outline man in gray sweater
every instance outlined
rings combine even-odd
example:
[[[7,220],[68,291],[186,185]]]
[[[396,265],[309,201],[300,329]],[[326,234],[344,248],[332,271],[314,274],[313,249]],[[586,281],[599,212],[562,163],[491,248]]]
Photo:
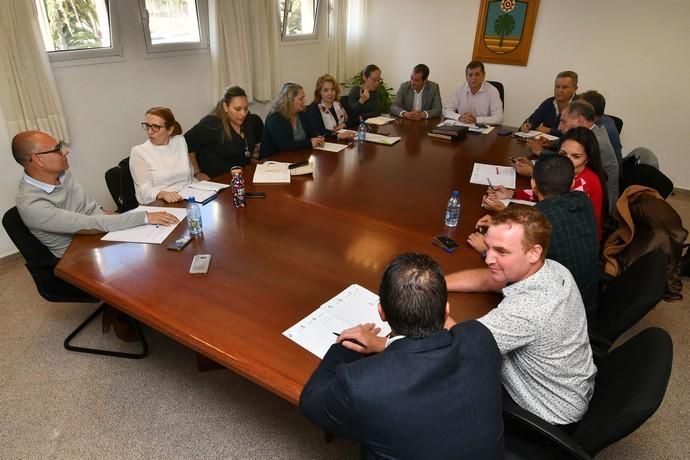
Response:
[[[75,233],[100,231],[104,232],[120,230],[145,224],[173,225],[179,221],[175,216],[166,212],[134,212],[123,214],[114,214],[103,210],[95,200],[87,195],[83,188],[72,178],[67,159],[69,151],[62,143],[46,132],[38,131],[26,131],[16,135],[12,142],[12,151],[14,158],[24,169],[24,174],[20,182],[16,200],[17,209],[24,223],[35,237],[51,250],[56,257],[62,257],[72,240]]]

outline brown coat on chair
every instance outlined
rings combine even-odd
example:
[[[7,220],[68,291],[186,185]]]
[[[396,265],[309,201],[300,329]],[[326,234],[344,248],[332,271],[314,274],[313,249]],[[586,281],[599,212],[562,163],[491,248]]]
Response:
[[[683,227],[680,215],[653,189],[636,185],[627,188],[617,201],[614,217],[619,227],[610,235],[604,246],[605,272],[616,277],[626,268],[641,256],[658,248],[667,255],[667,284],[664,300],[677,300],[682,298],[682,283],[679,277],[679,265],[683,244],[689,232]]]

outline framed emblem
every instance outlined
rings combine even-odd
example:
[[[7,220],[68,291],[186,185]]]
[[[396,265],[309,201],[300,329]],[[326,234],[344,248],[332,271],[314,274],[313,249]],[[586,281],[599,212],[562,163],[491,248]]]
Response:
[[[487,63],[527,66],[534,27],[536,22],[539,0],[481,0],[478,23],[472,58]]]

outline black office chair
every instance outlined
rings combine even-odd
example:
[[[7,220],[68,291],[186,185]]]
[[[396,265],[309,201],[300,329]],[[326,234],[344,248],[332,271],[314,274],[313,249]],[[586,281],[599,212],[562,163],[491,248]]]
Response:
[[[666,267],[667,263],[666,256],[662,250],[658,249],[642,256],[623,271],[623,273],[609,282],[599,298],[596,320],[590,327],[590,342],[595,353],[599,358],[606,353],[616,339],[646,315],[649,311],[655,307],[664,296],[667,280]]]
[[[493,85],[498,90],[500,97],[501,100],[503,104],[504,112],[505,110],[504,92],[504,88],[503,84],[497,81],[486,81],[489,83]]]
[[[590,459],[603,449],[633,432],[655,413],[663,400],[672,368],[673,354],[673,344],[670,336],[664,329],[652,327],[644,330],[610,353],[599,362],[593,395],[586,413],[570,434],[546,422],[510,401],[504,402],[504,418],[508,429],[517,433],[515,426],[534,435],[527,442],[524,435],[519,433],[506,436],[506,449],[510,455],[525,458],[558,458],[557,453],[565,453],[567,458]],[[525,453],[525,445],[529,445],[530,451]],[[544,455],[535,455],[534,451],[539,451]],[[515,436],[521,442],[512,442]]]
[[[137,207],[138,203],[136,197],[133,180],[129,166],[129,157],[126,157],[115,166],[106,171],[105,176],[106,185],[111,195],[117,206],[117,212],[122,213]]]
[[[348,95],[340,96],[340,102],[346,112],[348,116],[348,119],[346,123],[346,128],[356,128],[359,123],[359,114],[354,112],[349,103],[349,99]]]
[[[34,281],[40,295],[45,299],[51,302],[81,302],[96,303],[100,301],[87,293],[55,276],[53,270],[59,261],[30,231],[23,222],[16,207],[13,207],[4,214],[2,223],[7,233],[26,261],[26,266]],[[107,304],[101,303],[95,311],[71,333],[64,339],[64,348],[70,351],[134,359],[140,359],[146,357],[148,353],[148,345],[136,321],[134,323],[141,338],[142,352],[138,353],[119,352],[71,345],[71,341],[89,324],[105,310]]]
[[[674,189],[674,184],[665,174],[652,166],[638,162],[636,158],[632,156],[628,156],[623,160],[622,169],[623,170],[620,182],[620,186],[621,194],[629,185],[640,185],[653,188],[660,194],[662,198],[666,199]]]
[[[248,116],[248,120],[255,138],[255,142],[260,143],[262,139],[263,130],[264,128],[264,124],[260,116],[255,114],[251,113]]]
[[[621,133],[623,126],[624,123],[622,119],[618,117],[611,115],[609,115],[613,120],[617,130],[619,134]]]

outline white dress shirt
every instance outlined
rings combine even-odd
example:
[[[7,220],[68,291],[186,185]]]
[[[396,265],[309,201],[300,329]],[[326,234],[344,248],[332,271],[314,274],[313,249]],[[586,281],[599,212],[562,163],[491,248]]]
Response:
[[[171,137],[167,145],[154,145],[148,140],[144,143],[133,147],[130,154],[130,169],[134,182],[137,201],[143,205],[155,200],[160,191],[172,191],[177,192],[196,180],[193,177],[193,170],[189,158],[187,146],[184,136],[177,135]]]
[[[503,107],[498,90],[494,86],[484,81],[482,85],[475,94],[472,93],[467,82],[461,85],[450,95],[448,104],[443,108],[443,116],[450,119],[459,120],[462,113],[469,112],[474,114],[478,123],[495,124],[501,124],[503,120]]]

